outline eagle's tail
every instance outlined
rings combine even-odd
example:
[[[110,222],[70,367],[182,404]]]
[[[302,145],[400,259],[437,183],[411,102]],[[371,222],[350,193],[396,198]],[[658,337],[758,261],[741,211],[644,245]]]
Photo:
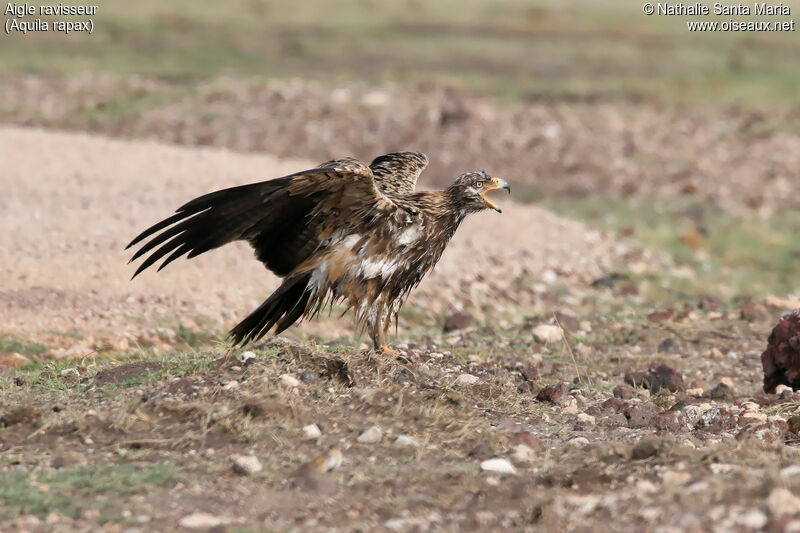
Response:
[[[269,298],[230,331],[235,346],[259,339],[274,326],[276,335],[288,328],[302,316],[307,308],[312,292],[308,285],[312,274],[308,273],[300,276],[286,278],[279,288],[271,294]]]

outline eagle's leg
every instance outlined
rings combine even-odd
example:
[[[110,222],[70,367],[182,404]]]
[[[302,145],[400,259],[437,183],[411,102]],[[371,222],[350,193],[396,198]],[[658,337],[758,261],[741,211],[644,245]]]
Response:
[[[368,323],[371,339],[373,343],[373,350],[376,352],[381,352],[388,355],[397,355],[397,351],[393,349],[388,345],[389,335],[389,328],[391,323],[390,314],[387,309],[381,309]]]

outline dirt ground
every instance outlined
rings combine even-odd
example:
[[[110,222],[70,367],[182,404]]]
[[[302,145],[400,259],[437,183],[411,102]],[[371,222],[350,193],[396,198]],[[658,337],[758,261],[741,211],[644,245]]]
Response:
[[[302,326],[225,359],[224,332],[277,286],[244,246],[232,246],[130,281],[125,242],[190,198],[217,188],[278,176],[310,166],[313,162],[203,148],[180,148],[149,141],[125,141],[5,126],[0,131],[0,161],[9,161],[0,177],[3,231],[0,235],[0,355],[5,363],[0,380],[0,531],[139,531],[186,530],[253,531],[597,530],[599,523],[640,531],[797,531],[800,527],[798,443],[800,397],[789,390],[762,394],[759,355],[785,301],[723,301],[709,295],[677,307],[646,299],[644,287],[683,273],[666,256],[525,204],[503,201],[504,213],[473,216],[460,230],[433,275],[414,294],[400,320],[397,359],[366,354],[345,319],[334,317]]]

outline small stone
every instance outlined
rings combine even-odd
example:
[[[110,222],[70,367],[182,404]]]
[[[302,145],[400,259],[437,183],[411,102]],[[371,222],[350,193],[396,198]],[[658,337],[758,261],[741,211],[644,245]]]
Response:
[[[737,518],[737,523],[745,527],[753,529],[761,529],[767,524],[768,520],[767,516],[762,511],[755,509],[751,509],[740,514]]]
[[[71,451],[66,451],[53,457],[51,461],[51,466],[56,469],[72,466],[86,464],[87,461],[85,456],[79,452]]]
[[[657,455],[661,448],[661,442],[659,439],[649,438],[640,441],[634,446],[631,455],[631,460],[643,460]]]
[[[300,379],[303,383],[310,384],[317,384],[320,382],[320,378],[318,374],[314,371],[306,370],[301,373]]]
[[[399,435],[395,441],[395,446],[406,447],[410,447],[415,448],[419,447],[419,443],[412,438],[406,435]]]
[[[503,458],[492,458],[484,461],[480,463],[481,470],[508,474],[516,474],[517,470],[511,462]]]
[[[577,401],[573,398],[571,398],[566,406],[561,410],[561,414],[568,415],[573,415],[578,413],[578,408]]]
[[[533,329],[533,336],[535,341],[541,343],[555,343],[561,341],[564,337],[564,332],[559,326],[546,324],[542,324]]]
[[[567,391],[567,387],[565,383],[559,381],[558,383],[547,386],[540,390],[536,398],[539,401],[545,401],[556,404],[561,403],[565,396]]]
[[[179,525],[184,528],[194,530],[206,530],[223,526],[230,522],[228,519],[216,516],[206,513],[198,512],[185,516],[179,521]]]
[[[256,357],[255,353],[251,351],[246,351],[241,354],[241,359],[242,363],[248,364],[250,362],[255,361]]]
[[[595,425],[597,419],[593,416],[585,413],[581,413],[577,415],[577,419],[578,421],[587,425]]]
[[[310,424],[303,427],[302,430],[304,435],[304,439],[311,440],[315,440],[321,437],[322,434],[320,429],[317,424]]]
[[[793,389],[790,387],[783,384],[780,384],[776,386],[775,390],[775,394],[780,395],[784,393],[785,392],[789,393],[793,393]]]
[[[787,514],[795,514],[800,513],[800,499],[791,492],[785,488],[781,487],[772,490],[767,500],[767,505],[770,511],[773,516],[779,516]]]
[[[730,386],[722,382],[721,381],[718,385],[711,390],[709,395],[711,399],[724,400],[733,398],[733,392]]]
[[[462,373],[456,378],[456,383],[460,385],[471,385],[475,384],[479,382],[479,378],[471,374],[466,373]]]
[[[283,387],[291,389],[296,388],[300,386],[301,382],[294,377],[288,374],[282,374],[279,379],[280,383]]]
[[[623,413],[628,420],[629,427],[649,427],[660,410],[657,405],[651,402],[644,402],[642,403],[634,404],[627,407]]]
[[[739,416],[741,422],[746,424],[754,422],[762,422],[767,420],[767,415],[764,413],[753,411],[747,411]]]
[[[566,442],[567,446],[577,447],[581,448],[589,445],[589,440],[584,437],[574,437]]]
[[[682,375],[674,369],[664,364],[658,364],[650,367],[647,373],[634,371],[628,371],[625,375],[625,382],[634,386],[643,386],[655,393],[662,389],[666,389],[672,392],[682,391],[686,388],[683,381]]]
[[[686,472],[667,471],[663,473],[662,478],[665,484],[676,485],[683,485],[687,483],[691,480],[691,474]]]
[[[377,426],[371,426],[363,432],[361,434],[357,439],[357,442],[362,443],[367,443],[371,444],[380,442],[383,436],[383,432],[381,428]]]
[[[625,400],[633,398],[636,396],[636,389],[628,384],[622,384],[615,387],[613,391],[613,397],[618,398]]]
[[[252,455],[237,455],[232,457],[232,469],[238,474],[248,476],[261,472],[262,468],[262,465],[258,458]]]
[[[702,397],[704,393],[704,389],[700,388],[691,388],[686,390],[687,395],[693,397],[697,398]]]
[[[800,415],[795,415],[788,418],[787,421],[789,431],[796,434],[800,432]]]
[[[535,459],[535,452],[532,448],[525,444],[517,444],[514,448],[514,460],[518,462],[526,463],[531,462]]]
[[[229,381],[223,385],[223,390],[230,391],[235,390],[239,388],[239,382],[235,380],[230,380],[232,381]]]

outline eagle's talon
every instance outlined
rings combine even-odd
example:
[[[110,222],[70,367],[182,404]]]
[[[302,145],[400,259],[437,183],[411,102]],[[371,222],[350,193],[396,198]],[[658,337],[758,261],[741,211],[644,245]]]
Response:
[[[398,352],[392,348],[387,345],[380,345],[376,350],[376,352],[380,352],[386,355],[398,356]]]

